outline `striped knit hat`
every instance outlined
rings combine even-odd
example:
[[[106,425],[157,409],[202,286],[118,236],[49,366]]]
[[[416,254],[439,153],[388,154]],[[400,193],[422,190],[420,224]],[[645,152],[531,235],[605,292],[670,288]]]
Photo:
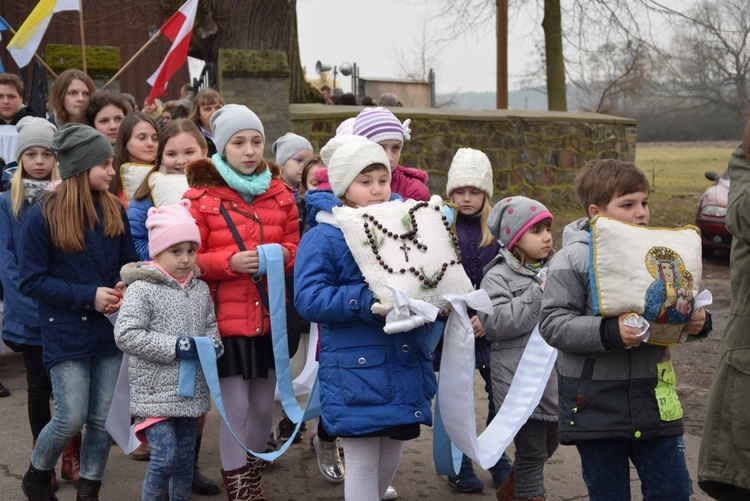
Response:
[[[386,108],[382,107],[372,107],[363,109],[355,119],[352,134],[362,136],[376,143],[387,140],[397,140],[403,142],[410,139],[411,130],[409,127],[410,119],[408,119],[402,124],[394,114]]]

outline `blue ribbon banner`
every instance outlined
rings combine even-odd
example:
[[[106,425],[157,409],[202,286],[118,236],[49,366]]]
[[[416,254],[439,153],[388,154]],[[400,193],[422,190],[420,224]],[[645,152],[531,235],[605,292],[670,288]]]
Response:
[[[320,404],[318,382],[316,377],[305,410],[298,403],[294,395],[290,370],[286,320],[286,303],[283,256],[281,246],[277,244],[269,244],[256,247],[259,258],[259,275],[266,274],[268,279],[268,290],[271,321],[271,331],[277,381],[282,405],[287,415],[296,425],[292,436],[296,435],[302,423],[320,415]],[[227,418],[221,392],[216,361],[216,352],[210,338],[204,337],[195,338],[200,363],[218,411],[237,443],[254,456],[269,461],[273,461],[284,453],[293,442],[289,440],[277,451],[269,453],[259,452],[248,449],[233,431]],[[191,378],[189,374],[192,370],[193,392],[197,367],[194,360],[181,360],[180,365],[180,385]],[[189,390],[186,383],[185,392]]]

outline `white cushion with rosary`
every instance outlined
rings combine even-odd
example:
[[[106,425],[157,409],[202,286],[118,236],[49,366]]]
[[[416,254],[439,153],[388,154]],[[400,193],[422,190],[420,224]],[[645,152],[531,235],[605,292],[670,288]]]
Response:
[[[393,295],[388,287],[401,291],[410,298],[424,301],[445,310],[449,303],[442,296],[446,294],[464,294],[474,289],[461,264],[459,245],[442,210],[441,199],[435,195],[429,202],[407,201],[394,201],[361,208],[337,207],[333,209],[334,218],[342,230],[348,246],[367,283],[379,302],[372,305],[372,312],[384,315],[394,307]]]

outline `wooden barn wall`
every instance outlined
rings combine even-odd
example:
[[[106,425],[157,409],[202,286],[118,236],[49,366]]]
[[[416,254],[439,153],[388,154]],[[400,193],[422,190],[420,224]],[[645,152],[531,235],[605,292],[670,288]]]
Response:
[[[154,0],[147,6],[127,0],[82,0],[86,45],[117,46],[120,50],[120,64],[124,65],[130,58],[148,39],[152,29],[157,29],[169,18],[162,6],[165,2]],[[145,80],[158,68],[172,44],[165,36],[161,36],[148,47],[119,78],[121,91],[132,93],[141,104],[151,89]],[[54,14],[37,53],[44,58],[46,43],[80,45],[81,39],[78,12],[62,12]],[[18,29],[39,0],[0,0],[0,14],[14,30]],[[190,79],[186,65],[171,78],[164,100],[178,98],[180,87]],[[0,57],[6,72],[18,73],[18,68],[6,48],[12,36],[9,31],[4,31],[0,43]]]

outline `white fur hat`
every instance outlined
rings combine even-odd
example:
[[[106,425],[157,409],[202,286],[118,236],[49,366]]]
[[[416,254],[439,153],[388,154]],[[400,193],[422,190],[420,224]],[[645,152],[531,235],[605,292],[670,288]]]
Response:
[[[490,199],[493,194],[493,177],[492,168],[489,159],[486,154],[478,150],[467,148],[460,148],[456,153],[452,161],[448,174],[448,178],[446,188],[446,192],[449,197],[455,189],[468,186],[482,190]]]
[[[339,197],[343,196],[354,179],[367,167],[373,164],[382,164],[387,170],[390,179],[391,174],[390,163],[384,150],[379,144],[372,142],[364,137],[353,135],[342,135],[332,138],[321,150],[322,161],[328,166],[328,177],[333,193]]]

